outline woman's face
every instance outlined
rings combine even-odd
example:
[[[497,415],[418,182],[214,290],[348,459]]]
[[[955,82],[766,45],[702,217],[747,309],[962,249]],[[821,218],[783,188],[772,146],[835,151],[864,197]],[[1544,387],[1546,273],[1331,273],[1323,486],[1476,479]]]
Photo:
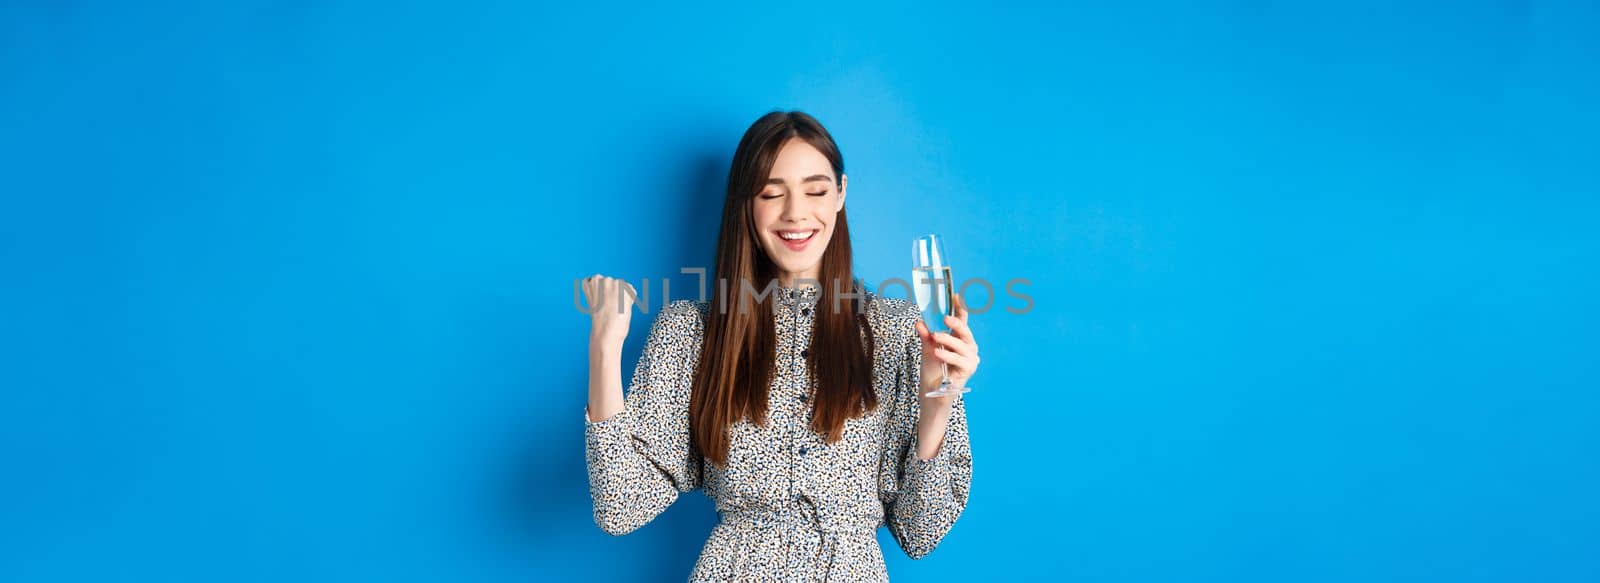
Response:
[[[822,153],[802,139],[790,139],[781,148],[771,169],[767,183],[753,201],[753,214],[761,246],[767,255],[777,266],[786,285],[792,285],[795,278],[819,279],[821,257],[832,236],[835,217],[843,207],[848,177],[838,177],[837,186],[832,166]]]

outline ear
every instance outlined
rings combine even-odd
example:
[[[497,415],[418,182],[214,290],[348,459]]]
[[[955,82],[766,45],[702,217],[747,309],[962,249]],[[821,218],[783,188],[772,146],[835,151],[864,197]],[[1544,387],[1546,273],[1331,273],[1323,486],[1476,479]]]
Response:
[[[838,201],[836,207],[836,212],[837,212],[843,209],[844,204],[847,192],[848,180],[848,176],[842,173],[840,177],[839,194]]]

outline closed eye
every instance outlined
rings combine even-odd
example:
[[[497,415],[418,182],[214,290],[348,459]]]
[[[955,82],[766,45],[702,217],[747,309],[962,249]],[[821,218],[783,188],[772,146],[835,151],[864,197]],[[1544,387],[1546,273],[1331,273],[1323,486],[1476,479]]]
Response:
[[[769,200],[779,198],[783,196],[782,192],[773,194],[763,194],[759,196],[760,199]],[[811,196],[826,196],[829,191],[820,191],[816,192],[805,193]]]

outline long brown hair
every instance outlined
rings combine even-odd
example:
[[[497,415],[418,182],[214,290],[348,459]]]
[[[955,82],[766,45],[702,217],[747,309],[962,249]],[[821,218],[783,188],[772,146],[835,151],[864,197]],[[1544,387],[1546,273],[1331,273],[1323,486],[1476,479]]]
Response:
[[[761,426],[765,424],[776,346],[771,300],[753,301],[743,282],[748,282],[750,290],[764,290],[777,278],[777,268],[759,245],[751,202],[766,182],[779,150],[788,140],[798,138],[813,146],[830,161],[838,187],[844,171],[842,156],[830,134],[816,119],[804,113],[773,111],[756,120],[742,137],[731,164],[714,262],[717,281],[726,283],[728,293],[713,293],[704,341],[692,385],[690,419],[694,444],[707,459],[720,466],[727,463],[731,426],[741,418]],[[878,406],[871,384],[872,335],[860,308],[861,285],[853,278],[852,253],[845,210],[836,214],[833,234],[822,256],[815,322],[807,366],[816,387],[811,428],[831,444],[841,439],[846,419],[861,416]],[[857,297],[843,297],[840,292],[852,293]]]

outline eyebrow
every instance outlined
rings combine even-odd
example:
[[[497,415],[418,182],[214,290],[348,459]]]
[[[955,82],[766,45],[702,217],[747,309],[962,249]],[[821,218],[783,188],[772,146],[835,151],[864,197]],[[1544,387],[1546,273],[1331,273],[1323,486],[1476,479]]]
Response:
[[[805,178],[800,182],[804,183],[816,181],[832,182],[834,180],[831,176],[820,174],[816,174]],[[777,178],[771,178],[766,182],[769,184],[784,185],[784,180]]]

